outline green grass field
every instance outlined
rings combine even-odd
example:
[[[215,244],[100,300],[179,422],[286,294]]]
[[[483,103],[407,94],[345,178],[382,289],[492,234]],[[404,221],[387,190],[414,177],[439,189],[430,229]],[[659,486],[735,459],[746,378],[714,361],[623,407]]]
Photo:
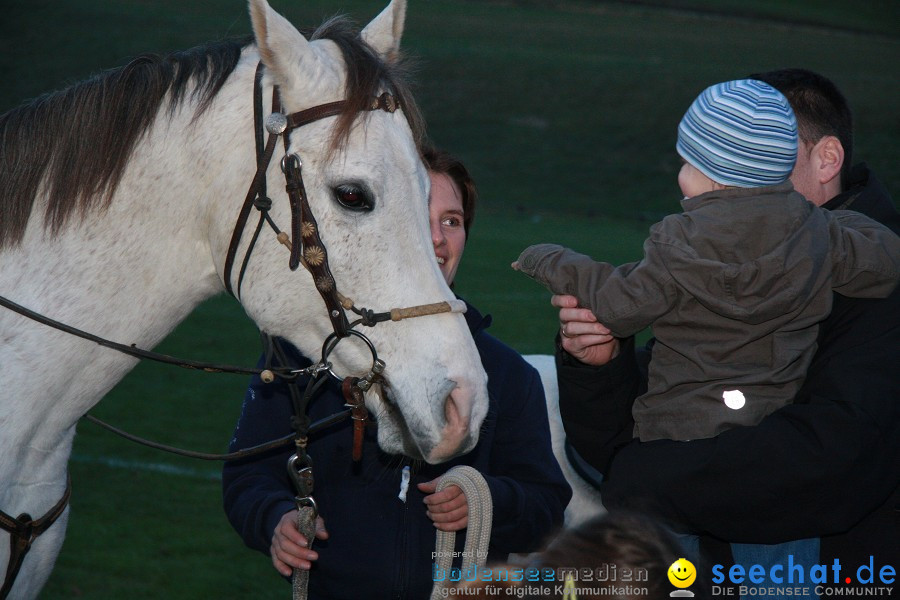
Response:
[[[507,267],[525,245],[541,241],[559,241],[615,263],[637,258],[649,223],[679,208],[674,147],[676,123],[696,93],[711,83],[773,68],[802,65],[830,76],[843,89],[856,113],[856,158],[869,162],[895,194],[900,194],[900,174],[894,164],[900,149],[900,4],[893,2],[660,1],[658,6],[620,2],[411,0],[403,46],[419,60],[417,93],[435,141],[465,159],[480,185],[483,201],[457,281],[458,292],[495,317],[494,333],[524,353],[549,353],[556,322],[547,293]],[[273,572],[266,557],[243,548],[222,514],[217,465],[174,458],[128,444],[88,423],[81,423],[74,451],[72,514],[66,543],[43,598],[60,598],[286,598],[290,590]],[[146,52],[167,52],[250,32],[245,3],[237,0],[27,0],[3,0],[0,11],[0,111]],[[150,438],[209,451],[224,450],[240,408],[245,382],[241,377],[204,374],[141,364],[94,410],[95,414]],[[161,351],[200,359],[252,365],[259,351],[255,329],[233,299],[218,297],[204,304],[161,345]],[[382,9],[381,0],[271,0],[295,25],[314,26],[333,13],[346,12],[365,22]]]

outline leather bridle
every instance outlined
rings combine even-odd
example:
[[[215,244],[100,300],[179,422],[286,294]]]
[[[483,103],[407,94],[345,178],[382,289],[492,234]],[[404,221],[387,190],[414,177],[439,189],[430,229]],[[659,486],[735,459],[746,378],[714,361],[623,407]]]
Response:
[[[364,431],[368,416],[362,396],[373,384],[380,382],[385,365],[378,357],[374,346],[365,335],[352,328],[358,323],[372,327],[379,322],[454,310],[448,302],[399,310],[426,311],[397,318],[397,310],[381,313],[355,307],[353,301],[339,293],[329,266],[327,250],[320,237],[318,225],[310,206],[302,175],[302,162],[299,156],[289,152],[289,133],[319,120],[342,114],[347,108],[347,100],[323,104],[287,115],[282,114],[278,87],[274,86],[272,93],[272,112],[264,121],[268,137],[263,144],[262,88],[263,66],[260,62],[254,78],[254,122],[257,159],[257,169],[238,216],[227,251],[223,274],[224,284],[229,293],[238,297],[252,252],[265,223],[273,230],[278,240],[290,250],[289,267],[293,272],[301,263],[310,274],[316,288],[326,305],[333,332],[324,342],[318,370],[314,368],[303,394],[292,381],[288,384],[293,406],[292,424],[296,451],[288,461],[288,470],[297,491],[296,504],[318,510],[313,497],[312,459],[306,452],[310,424],[306,412],[309,401],[326,380],[318,377],[324,371],[333,375],[327,357],[341,339],[353,336],[360,338],[372,353],[372,367],[363,378],[349,377],[343,379],[341,389],[354,422],[353,461],[360,460]],[[266,176],[279,136],[282,136],[285,154],[281,161],[291,213],[290,235],[280,230],[268,213],[273,203],[266,193]],[[232,285],[232,275],[239,245],[252,207],[259,211],[259,218],[241,263],[236,290]],[[370,101],[363,110],[393,113],[401,107],[390,93],[385,92]],[[263,336],[267,347],[266,365],[274,353],[284,363],[285,355],[278,340]],[[351,325],[348,321],[345,309],[355,311],[361,318]],[[267,382],[267,372],[260,377]]]

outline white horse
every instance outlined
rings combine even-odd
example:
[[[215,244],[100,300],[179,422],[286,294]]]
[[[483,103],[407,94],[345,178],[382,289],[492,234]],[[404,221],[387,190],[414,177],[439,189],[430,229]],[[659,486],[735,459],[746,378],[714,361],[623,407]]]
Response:
[[[264,63],[263,94],[266,108],[277,83],[286,114],[348,97],[364,107],[372,97],[387,90],[400,100],[401,110],[352,112],[306,125],[290,134],[289,152],[299,154],[306,188],[338,289],[364,306],[379,310],[453,300],[434,259],[427,223],[428,179],[417,150],[415,107],[394,67],[405,14],[405,0],[395,0],[358,35],[350,36],[341,23],[329,22],[310,42],[263,0],[249,1],[255,43],[213,45],[164,59],[142,59],[0,116],[0,295],[46,316],[111,340],[149,348],[158,343],[204,299],[223,290],[225,257],[237,215],[255,170],[253,103],[254,73],[260,59]],[[137,363],[133,358],[58,331],[0,307],[0,512],[42,516],[63,497],[76,422]],[[366,331],[386,365],[384,390],[369,391],[365,400],[379,421],[379,441],[384,450],[439,462],[472,448],[487,409],[486,377],[462,315],[442,314],[380,325]],[[288,254],[266,228],[256,244],[241,287],[240,300],[248,315],[266,332],[285,338],[315,359],[332,323],[308,273],[288,270]],[[63,541],[68,511],[34,542],[11,593],[14,598],[36,597],[48,577]],[[331,357],[336,372],[363,374],[372,363],[370,352],[359,342],[341,342]],[[288,231],[291,215],[276,154],[267,176],[272,220]],[[0,576],[9,558],[8,535],[0,532]],[[237,255],[242,258],[252,233],[247,227]]]
[[[552,451],[574,493],[565,511],[565,527],[576,527],[586,521],[605,512],[599,492],[594,486],[580,476],[575,468],[570,462],[565,449],[565,434],[559,410],[559,390],[554,357],[549,355],[527,355],[523,357],[539,372],[545,393],[551,435]]]

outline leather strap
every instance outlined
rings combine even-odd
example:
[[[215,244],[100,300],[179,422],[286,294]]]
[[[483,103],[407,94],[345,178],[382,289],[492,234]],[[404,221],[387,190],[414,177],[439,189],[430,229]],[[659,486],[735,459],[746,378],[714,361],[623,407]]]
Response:
[[[345,406],[351,409],[351,417],[353,421],[353,437],[352,458],[355,463],[361,460],[363,439],[368,418],[368,412],[364,403],[364,395],[362,389],[357,385],[361,379],[354,377],[346,377],[342,383],[342,390],[345,401]]]
[[[294,271],[301,262],[301,252],[304,265],[312,277],[316,288],[325,303],[334,333],[340,337],[346,337],[350,328],[345,312],[338,297],[335,280],[330,270],[326,248],[319,235],[317,222],[310,208],[302,177],[300,160],[294,155],[287,155],[285,162],[286,189],[291,204],[292,220],[292,241],[289,267]],[[285,136],[285,147],[289,143]]]
[[[277,135],[270,134],[264,148],[261,147],[262,131],[261,79],[263,71],[261,62],[257,67],[254,90],[254,132],[257,148],[257,169],[249,188],[234,227],[226,256],[224,268],[224,283],[226,291],[231,295],[236,295],[232,289],[231,276],[238,247],[252,207],[260,191],[265,195],[265,184],[266,172],[276,145]],[[273,113],[281,109],[277,91],[273,91],[272,104]]]
[[[36,538],[49,529],[64,511],[69,501],[71,494],[71,477],[67,475],[66,489],[61,499],[43,516],[38,519],[32,519],[29,514],[24,513],[15,518],[0,510],[0,528],[8,532],[10,536],[10,552],[3,586],[0,590],[0,600],[6,599],[11,590],[25,558]]]
[[[210,363],[175,357],[142,349],[135,346],[114,342],[50,318],[27,308],[12,301],[7,298],[0,296],[0,305],[36,322],[91,342],[103,347],[108,348],[139,359],[146,359],[183,368],[202,371],[211,373],[254,374],[260,374],[265,370],[258,368],[245,368],[231,365]],[[290,380],[296,376],[287,366],[270,369],[275,375]]]
[[[339,115],[344,109],[347,103],[346,101],[337,101],[320,105],[291,114],[287,118],[287,129],[288,131],[328,117]]]
[[[340,115],[345,109],[347,104],[347,100],[342,100],[320,105],[291,114],[287,118],[288,130],[294,129],[327,117]],[[400,108],[400,104],[390,93],[384,92],[380,96],[372,98],[370,104],[364,109],[369,111],[382,110],[386,112],[392,113]]]

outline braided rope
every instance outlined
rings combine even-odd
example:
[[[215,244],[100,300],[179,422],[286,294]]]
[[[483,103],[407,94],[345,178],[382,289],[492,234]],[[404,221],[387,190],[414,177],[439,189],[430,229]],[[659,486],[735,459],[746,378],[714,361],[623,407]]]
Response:
[[[312,549],[316,528],[316,510],[310,506],[303,506],[299,508],[298,517],[298,526],[300,533],[306,537],[307,541],[307,547]],[[292,600],[307,600],[308,590],[309,570],[294,568],[293,572],[292,583],[293,591]]]
[[[437,487],[438,492],[451,485],[457,485],[466,496],[468,507],[468,521],[465,546],[462,558],[461,568],[465,573],[473,570],[477,573],[486,563],[488,549],[492,524],[493,510],[492,500],[489,488],[483,476],[473,467],[461,465],[451,469],[440,478]],[[446,532],[438,530],[436,542],[436,563],[439,570],[447,571],[451,570],[455,544],[455,532]],[[447,586],[449,577],[435,582],[431,596],[432,600],[443,597],[440,591]]]

